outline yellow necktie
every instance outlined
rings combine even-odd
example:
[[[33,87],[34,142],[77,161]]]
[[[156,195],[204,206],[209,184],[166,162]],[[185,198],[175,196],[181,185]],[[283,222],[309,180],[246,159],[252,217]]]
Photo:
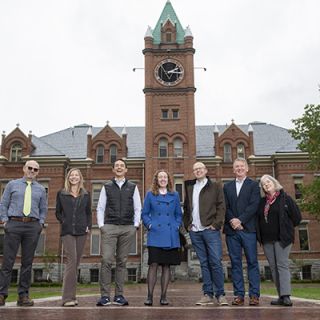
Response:
[[[31,210],[31,196],[32,192],[31,191],[31,181],[27,181],[27,186],[25,190],[24,199],[24,203],[23,212],[25,216],[28,216],[30,214]]]

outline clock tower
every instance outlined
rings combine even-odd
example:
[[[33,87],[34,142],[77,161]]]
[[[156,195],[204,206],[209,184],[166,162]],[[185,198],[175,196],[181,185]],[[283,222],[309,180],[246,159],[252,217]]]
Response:
[[[143,51],[145,58],[145,86],[144,90],[145,98],[145,142],[146,190],[150,186],[154,172],[159,169],[166,169],[173,177],[176,190],[183,196],[183,180],[192,178],[192,166],[196,159],[195,128],[194,94],[196,90],[194,84],[194,67],[193,58],[195,51],[193,47],[193,38],[190,28],[183,28],[169,0],[168,0],[154,29],[148,27],[145,37],[145,47]]]

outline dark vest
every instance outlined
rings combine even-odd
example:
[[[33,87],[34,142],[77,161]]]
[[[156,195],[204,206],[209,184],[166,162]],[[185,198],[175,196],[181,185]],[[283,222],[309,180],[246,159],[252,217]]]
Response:
[[[136,185],[126,179],[125,182],[120,189],[115,180],[114,179],[105,184],[105,189],[107,197],[107,203],[106,205],[104,222],[105,224],[126,225],[134,225],[134,204],[133,197]]]

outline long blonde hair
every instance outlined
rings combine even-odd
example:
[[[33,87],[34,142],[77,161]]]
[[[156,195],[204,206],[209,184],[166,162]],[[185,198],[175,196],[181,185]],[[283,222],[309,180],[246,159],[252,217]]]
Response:
[[[163,172],[167,174],[168,180],[167,188],[168,192],[172,192],[173,190],[173,186],[171,178],[169,174],[166,170],[160,169],[162,170],[157,170],[154,175],[153,178],[151,187],[151,191],[154,195],[158,195],[159,193],[158,175],[161,172]]]
[[[79,186],[78,184],[77,194],[83,193],[86,191],[84,187],[84,181],[83,176],[79,168],[73,168],[69,170],[66,176],[64,186],[64,190],[69,193],[71,192],[71,184],[69,180],[70,176],[72,172],[77,171],[80,177]]]

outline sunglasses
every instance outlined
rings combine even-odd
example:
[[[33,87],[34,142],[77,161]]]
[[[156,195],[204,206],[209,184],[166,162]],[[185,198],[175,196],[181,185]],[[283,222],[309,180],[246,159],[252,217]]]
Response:
[[[39,170],[40,169],[36,168],[28,166],[29,167],[27,167],[29,171],[31,171],[38,172]]]

